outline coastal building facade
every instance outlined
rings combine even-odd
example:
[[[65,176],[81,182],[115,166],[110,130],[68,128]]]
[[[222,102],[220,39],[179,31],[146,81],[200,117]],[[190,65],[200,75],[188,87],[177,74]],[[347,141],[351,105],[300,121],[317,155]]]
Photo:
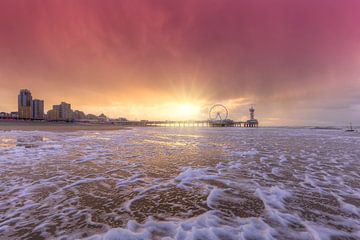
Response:
[[[32,115],[32,119],[37,120],[43,120],[44,118],[44,101],[42,100],[34,99],[33,101],[32,99],[31,109]]]
[[[43,100],[35,99],[33,100],[31,92],[27,89],[21,89],[19,94],[18,97],[18,118],[21,119],[28,120],[32,119],[37,120],[43,120],[44,118],[44,102]]]
[[[67,102],[61,102],[61,104],[57,105],[53,105],[53,108],[47,112],[47,120],[52,121],[73,121],[74,119],[74,113],[71,108],[71,104],[65,103]]]
[[[81,111],[77,110],[75,110],[74,113],[74,119],[76,120],[85,119],[86,117],[85,113]]]
[[[103,122],[107,122],[109,119],[106,115],[102,113],[102,115],[101,113],[98,117],[98,121]]]
[[[74,118],[74,114],[71,108],[71,104],[69,104],[65,102],[61,102],[61,104],[59,106],[59,110],[60,118],[65,121],[72,121]]]
[[[60,118],[59,109],[59,105],[53,105],[53,108],[47,112],[47,120],[50,121],[58,121],[62,120]]]
[[[18,110],[19,118],[22,119],[31,119],[32,115],[31,109],[32,97],[31,92],[27,89],[21,89],[19,94],[18,97]]]

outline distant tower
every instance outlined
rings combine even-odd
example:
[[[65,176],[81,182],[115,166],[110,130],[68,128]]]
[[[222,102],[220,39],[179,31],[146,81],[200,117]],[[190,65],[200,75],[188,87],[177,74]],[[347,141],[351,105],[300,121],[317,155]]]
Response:
[[[32,112],[31,111],[32,96],[30,91],[26,89],[22,89],[19,94],[18,97],[18,114],[20,119],[31,119]]]
[[[256,120],[254,114],[255,110],[253,106],[252,105],[249,109],[250,115],[250,119],[246,121],[247,122],[243,125],[246,127],[258,127],[258,123],[259,125],[257,118]]]
[[[253,106],[252,105],[249,109],[250,115],[250,120],[255,120],[254,115],[255,110]]]

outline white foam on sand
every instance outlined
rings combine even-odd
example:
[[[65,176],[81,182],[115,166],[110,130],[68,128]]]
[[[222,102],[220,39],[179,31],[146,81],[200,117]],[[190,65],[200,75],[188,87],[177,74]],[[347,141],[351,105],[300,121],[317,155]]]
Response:
[[[218,217],[215,211],[210,211],[197,217],[184,220],[161,222],[152,220],[154,219],[149,219],[143,224],[139,224],[130,220],[126,228],[116,228],[112,229],[106,233],[93,236],[87,239],[92,240],[118,240],[127,239],[131,240],[154,239],[182,239],[186,240],[197,239],[219,240],[224,239],[248,239],[271,240],[277,239],[272,236],[275,232],[267,224],[260,219],[255,218],[245,219],[234,219],[230,225],[224,224],[222,219]]]
[[[266,207],[272,206],[271,207],[271,208],[275,207],[277,209],[284,209],[284,200],[289,197],[291,196],[291,192],[285,190],[278,187],[279,186],[274,186],[264,190],[259,189],[259,188],[255,191],[257,196],[264,202]]]
[[[177,184],[178,187],[187,189],[186,188],[197,180],[203,179],[203,178],[208,175],[206,174],[208,169],[206,168],[193,169],[192,167],[185,167],[182,172],[174,179]]]
[[[245,129],[196,129],[144,128],[121,132],[93,132],[89,131],[66,133],[34,132],[23,132],[17,131],[0,133],[0,206],[0,234],[2,239],[9,239],[17,233],[21,240],[32,236],[54,239],[63,237],[67,239],[87,238],[92,240],[139,239],[207,239],[211,240],[234,239],[331,239],[335,237],[353,239],[360,239],[359,183],[360,171],[359,161],[360,153],[356,146],[360,145],[360,136],[349,137],[338,131],[322,131],[306,129],[263,129],[255,132]]]

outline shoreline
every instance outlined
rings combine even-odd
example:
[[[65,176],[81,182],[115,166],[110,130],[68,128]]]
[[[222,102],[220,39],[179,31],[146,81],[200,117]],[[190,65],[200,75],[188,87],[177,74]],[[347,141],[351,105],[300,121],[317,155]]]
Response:
[[[0,131],[42,131],[59,132],[80,131],[84,130],[93,131],[100,131],[121,130],[130,129],[123,126],[113,124],[105,123],[89,123],[67,122],[53,122],[31,121],[0,121]]]

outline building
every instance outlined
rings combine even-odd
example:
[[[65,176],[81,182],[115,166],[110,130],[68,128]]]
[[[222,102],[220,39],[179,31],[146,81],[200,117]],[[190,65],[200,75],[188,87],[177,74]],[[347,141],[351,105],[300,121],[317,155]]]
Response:
[[[47,112],[47,120],[50,121],[58,121],[62,120],[60,118],[59,108],[59,105],[53,105],[53,108]]]
[[[122,122],[126,122],[129,120],[127,118],[121,117],[117,119],[119,120],[118,121]]]
[[[87,114],[86,117],[86,119],[93,120],[98,120],[98,117],[96,115],[92,114]]]
[[[74,114],[72,110],[71,109],[71,104],[69,104],[65,102],[61,102],[61,104],[59,106],[59,110],[60,118],[65,121],[73,121],[74,119]]]
[[[108,121],[108,117],[102,113],[102,115],[101,113],[98,117],[98,120],[101,122],[107,122]]]
[[[47,114],[47,120],[50,121],[59,121],[61,120],[59,115],[59,111],[56,109],[52,109],[48,111]]]
[[[53,105],[53,108],[47,112],[47,119],[50,121],[73,121],[74,119],[74,113],[71,109],[71,104],[69,104],[65,102],[61,102],[61,104],[57,105]]]
[[[31,105],[32,103],[32,96],[30,91],[26,89],[21,89],[19,94],[18,97],[18,110],[19,118],[22,119],[31,119],[32,117]]]
[[[75,110],[74,113],[74,118],[75,120],[86,119],[86,116],[84,112],[77,110]]]
[[[44,118],[44,101],[42,100],[34,99],[33,101],[32,99],[31,109],[32,115],[32,119],[37,120],[43,120]]]
[[[47,120],[50,121],[59,121],[61,120],[60,115],[60,110],[59,112],[60,106],[58,105],[53,105],[53,108],[47,112]]]
[[[0,119],[5,119],[10,118],[10,114],[5,112],[0,112]]]
[[[19,116],[18,112],[11,112],[10,114],[10,118],[14,119],[18,119],[19,117]]]
[[[18,118],[21,119],[33,119],[40,120],[44,119],[44,101],[42,100],[34,99],[33,101],[31,93],[28,89],[21,89],[19,94],[18,97]]]

